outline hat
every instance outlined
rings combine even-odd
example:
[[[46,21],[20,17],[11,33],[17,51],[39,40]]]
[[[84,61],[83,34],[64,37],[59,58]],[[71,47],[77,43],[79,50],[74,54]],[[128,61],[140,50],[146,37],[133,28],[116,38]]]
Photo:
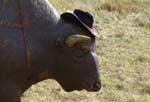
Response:
[[[72,12],[73,11],[68,11],[62,14],[61,15],[62,18],[67,21],[73,23],[77,24],[84,28],[88,31],[94,36],[99,37],[99,35],[95,28],[93,28],[93,21],[94,23],[93,17],[90,13],[82,11],[83,10],[76,9]]]

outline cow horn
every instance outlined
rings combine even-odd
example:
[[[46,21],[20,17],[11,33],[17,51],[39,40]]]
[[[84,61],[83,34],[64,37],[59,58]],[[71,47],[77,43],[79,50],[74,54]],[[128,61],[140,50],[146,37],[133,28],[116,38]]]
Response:
[[[87,36],[83,35],[73,35],[69,37],[68,37],[65,42],[68,47],[72,47],[76,44],[81,42],[85,42],[91,40],[91,38]]]

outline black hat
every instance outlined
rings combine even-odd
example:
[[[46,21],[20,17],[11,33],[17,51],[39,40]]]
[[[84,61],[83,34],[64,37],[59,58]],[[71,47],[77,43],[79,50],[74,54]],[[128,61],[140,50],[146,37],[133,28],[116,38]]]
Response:
[[[93,17],[90,13],[82,11],[83,10],[76,9],[72,12],[73,11],[68,11],[62,14],[61,15],[62,18],[67,21],[73,23],[80,25],[80,26],[85,28],[86,29],[93,35],[97,37],[99,37],[99,35],[95,28],[93,28],[93,21],[94,23]]]

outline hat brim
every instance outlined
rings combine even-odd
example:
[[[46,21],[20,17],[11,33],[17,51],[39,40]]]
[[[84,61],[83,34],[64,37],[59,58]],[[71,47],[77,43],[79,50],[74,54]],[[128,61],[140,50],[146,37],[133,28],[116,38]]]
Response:
[[[61,13],[61,17],[67,21],[78,24],[79,25],[84,28],[88,31],[90,31],[88,32],[94,36],[99,37],[99,33],[97,32],[95,28],[91,28],[89,27],[76,16],[73,12],[69,11],[67,12],[66,12],[62,14]]]

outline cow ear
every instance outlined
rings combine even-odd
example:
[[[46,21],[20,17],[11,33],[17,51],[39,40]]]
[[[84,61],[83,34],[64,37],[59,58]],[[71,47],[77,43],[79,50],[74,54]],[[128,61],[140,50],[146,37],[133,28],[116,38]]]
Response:
[[[86,42],[91,40],[92,39],[88,36],[82,35],[71,35],[73,36],[69,36],[65,41],[65,44],[69,47],[73,47],[74,45],[82,42]]]

